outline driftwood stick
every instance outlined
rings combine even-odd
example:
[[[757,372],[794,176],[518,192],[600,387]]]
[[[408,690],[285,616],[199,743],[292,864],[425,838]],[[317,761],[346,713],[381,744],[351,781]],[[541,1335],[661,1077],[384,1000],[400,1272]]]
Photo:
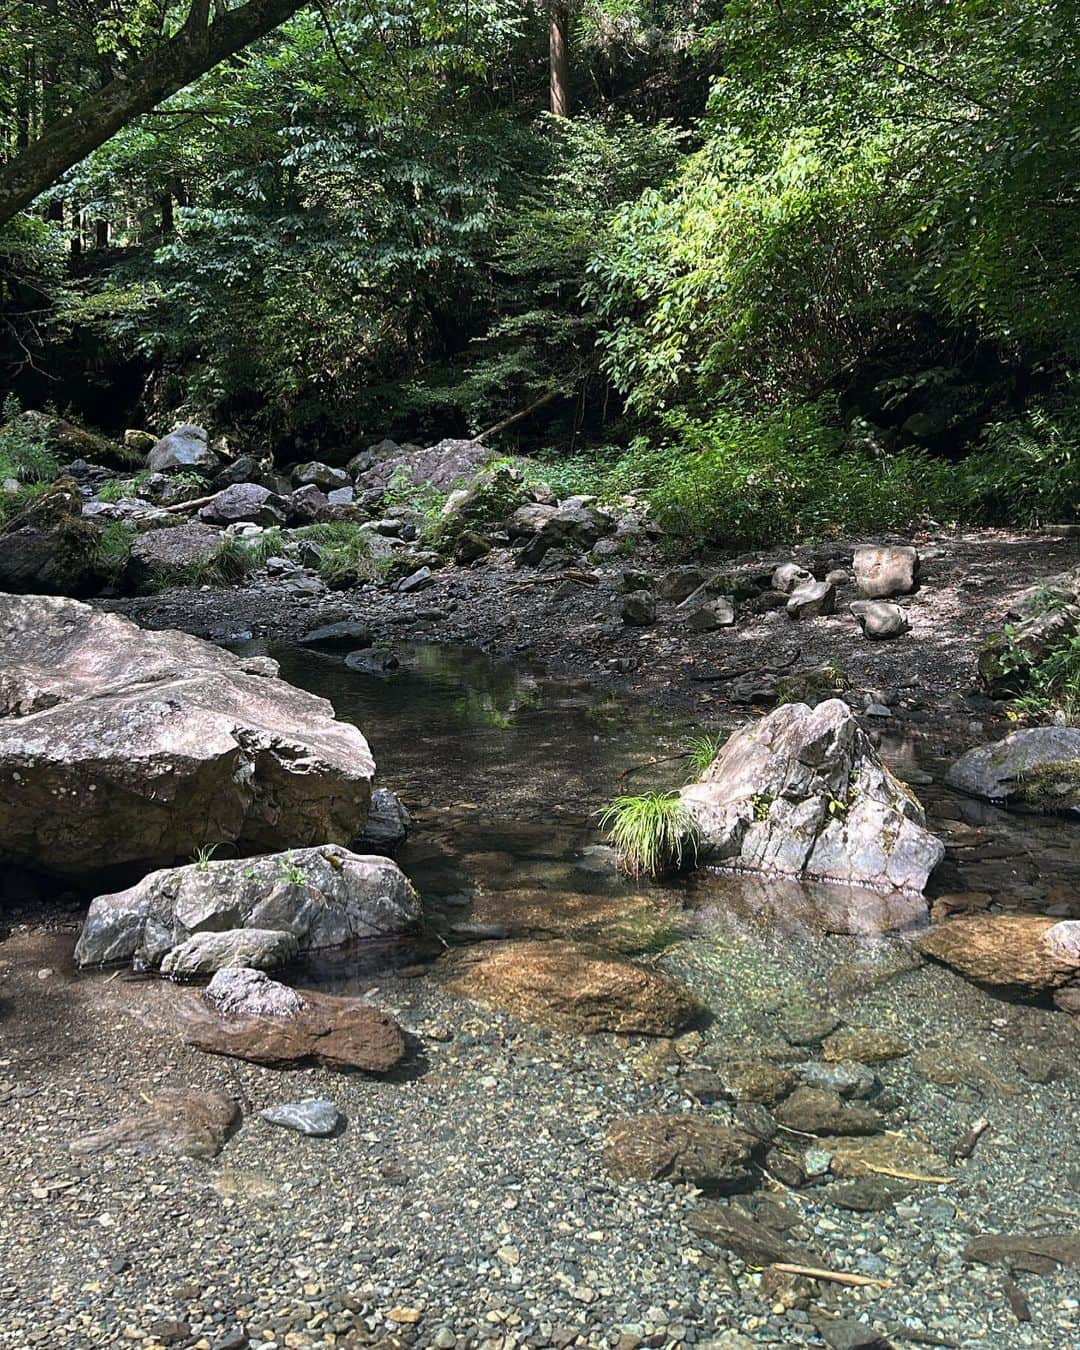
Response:
[[[780,1272],[814,1278],[857,1287],[873,1286],[883,1288],[892,1288],[892,1281],[861,1275],[790,1263],[773,1263],[772,1268]]]
[[[491,436],[495,435],[522,420],[534,412],[563,395],[563,390],[550,390],[523,409],[507,417],[473,437],[475,441],[482,442]]]
[[[194,499],[161,508],[168,512],[182,512],[202,506],[212,501],[218,494],[214,493],[203,497]]]
[[[954,1177],[948,1177],[928,1175],[895,1169],[867,1162],[863,1164],[867,1170],[877,1174],[900,1179],[930,1184],[953,1184],[958,1179]]]
[[[696,682],[715,682],[731,680],[746,675],[757,675],[764,676],[778,674],[791,668],[798,660],[801,655],[801,648],[796,648],[779,664],[769,667],[750,665],[735,667],[714,673],[706,674],[692,674],[691,679]]]

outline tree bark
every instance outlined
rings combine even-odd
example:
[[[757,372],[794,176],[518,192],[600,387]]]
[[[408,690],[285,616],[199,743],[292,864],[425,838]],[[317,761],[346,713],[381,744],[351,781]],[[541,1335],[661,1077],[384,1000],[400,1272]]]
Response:
[[[277,26],[305,6],[306,0],[251,0],[209,22],[209,0],[192,0],[187,21],[174,37],[85,100],[81,106],[46,129],[40,137],[0,169],[0,226],[7,222],[75,165],[127,124]]]
[[[550,75],[550,110],[553,115],[566,118],[570,116],[570,70],[568,41],[569,19],[568,8],[564,0],[549,0],[549,53]]]

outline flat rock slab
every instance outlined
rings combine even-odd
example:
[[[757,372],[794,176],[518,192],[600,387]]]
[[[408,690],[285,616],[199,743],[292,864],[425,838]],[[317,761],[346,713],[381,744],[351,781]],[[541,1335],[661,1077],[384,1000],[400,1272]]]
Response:
[[[820,1264],[814,1253],[791,1243],[735,1207],[716,1204],[706,1204],[691,1213],[686,1222],[693,1233],[733,1253],[749,1264],[763,1266],[775,1263]]]
[[[724,1192],[750,1188],[756,1179],[750,1161],[760,1141],[745,1131],[730,1128],[705,1115],[658,1115],[635,1116],[614,1121],[608,1128],[603,1149],[604,1164],[614,1180],[664,1180],[687,1183],[707,1191]]]
[[[701,1015],[700,1005],[684,990],[667,978],[626,961],[571,943],[521,940],[492,945],[467,962],[450,986],[455,992],[484,1003],[502,1007],[519,1016],[580,1033],[610,1032],[671,1037]]]
[[[286,931],[254,928],[197,933],[169,951],[161,962],[161,974],[174,979],[185,979],[203,975],[211,975],[224,968],[240,966],[268,970],[286,965],[298,955],[299,948],[295,935]]]
[[[336,1132],[343,1118],[334,1103],[325,1099],[307,1099],[296,1103],[288,1103],[264,1109],[259,1113],[262,1119],[269,1123],[291,1129],[299,1133],[313,1137],[327,1137]]]
[[[969,915],[949,919],[918,938],[915,944],[920,951],[949,966],[969,979],[991,985],[1023,989],[1036,994],[1080,981],[1080,921],[1062,921],[1046,916],[1022,915]]]
[[[0,649],[5,655],[0,691],[0,860],[80,878],[119,865],[168,866],[208,843],[231,842],[246,851],[352,840],[365,822],[375,762],[358,729],[335,719],[332,705],[275,677],[276,667],[262,658],[245,661],[207,642],[172,631],[146,632],[120,616],[103,613],[68,598],[0,596]]]
[[[775,1111],[777,1121],[787,1128],[804,1134],[827,1135],[868,1135],[882,1132],[885,1123],[879,1113],[867,1106],[848,1104],[836,1093],[827,1089],[804,1085],[797,1088]]]
[[[404,1060],[406,1049],[404,1037],[396,1022],[388,1015],[357,1000],[288,989],[260,972],[236,968],[217,973],[204,993],[193,997],[180,1011],[186,1041],[200,1050],[276,1067],[312,1062],[334,1069],[354,1068],[377,1074],[388,1073]]]
[[[99,1131],[82,1136],[71,1144],[72,1153],[84,1155],[118,1152],[131,1152],[144,1155],[174,1155],[198,1158],[212,1158],[219,1153],[239,1115],[236,1103],[222,1093],[187,1090],[163,1090],[141,1108]]]
[[[825,1137],[820,1146],[831,1154],[831,1173],[840,1180],[902,1172],[928,1176],[952,1176],[953,1172],[947,1160],[921,1140],[892,1132],[881,1135]]]
[[[972,1239],[963,1250],[963,1259],[968,1262],[990,1265],[1005,1265],[1012,1269],[1039,1274],[1050,1274],[1062,1267],[1080,1267],[1080,1233],[1074,1233],[1039,1236],[1024,1234],[981,1235]]]

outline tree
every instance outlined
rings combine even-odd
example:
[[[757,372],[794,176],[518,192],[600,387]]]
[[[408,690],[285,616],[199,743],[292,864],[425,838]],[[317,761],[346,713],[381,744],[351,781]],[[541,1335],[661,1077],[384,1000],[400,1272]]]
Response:
[[[569,32],[569,11],[565,0],[550,0],[549,17],[550,111],[554,116],[570,117],[570,70],[568,40]]]
[[[277,26],[301,9],[307,0],[247,0],[237,9],[224,9],[208,0],[191,0],[185,21],[173,37],[136,53],[134,61],[95,91],[87,95],[66,115],[46,126],[37,140],[28,141],[0,171],[0,227],[10,220],[70,169],[126,125]]]

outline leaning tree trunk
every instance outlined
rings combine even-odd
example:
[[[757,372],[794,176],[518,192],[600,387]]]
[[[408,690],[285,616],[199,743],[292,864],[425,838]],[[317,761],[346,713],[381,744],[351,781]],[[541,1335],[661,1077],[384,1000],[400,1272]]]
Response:
[[[570,71],[568,42],[569,14],[564,0],[550,0],[549,11],[550,112],[564,118],[570,116]]]
[[[303,8],[307,0],[248,0],[237,9],[223,11],[210,23],[209,0],[192,0],[187,21],[174,37],[86,99],[82,105],[57,122],[0,169],[0,226],[7,222],[70,169],[136,117],[148,111]]]

